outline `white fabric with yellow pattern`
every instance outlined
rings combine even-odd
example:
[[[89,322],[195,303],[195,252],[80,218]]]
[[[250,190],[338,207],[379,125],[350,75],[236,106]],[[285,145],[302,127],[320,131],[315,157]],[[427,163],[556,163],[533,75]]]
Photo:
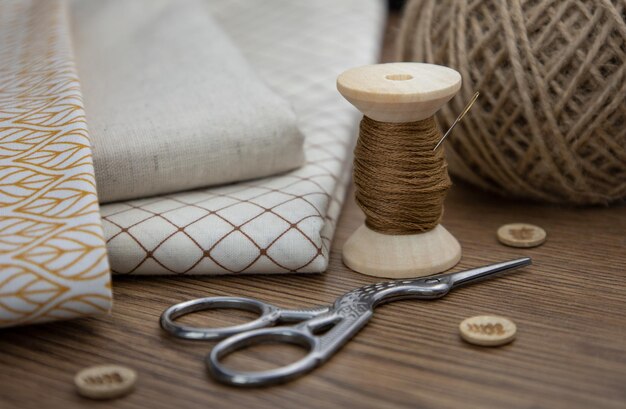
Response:
[[[57,0],[5,0],[0,3],[0,327],[70,318],[108,311],[111,307],[110,275],[97,200],[91,151],[78,81],[73,61],[64,3]]]

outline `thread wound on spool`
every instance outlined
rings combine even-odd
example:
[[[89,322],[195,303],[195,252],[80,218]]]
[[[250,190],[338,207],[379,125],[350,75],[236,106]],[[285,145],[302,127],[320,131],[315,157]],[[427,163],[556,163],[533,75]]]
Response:
[[[360,135],[355,149],[354,176],[357,203],[366,215],[366,224],[370,229],[380,233],[397,235],[421,233],[433,229],[440,221],[443,214],[443,201],[451,184],[447,171],[447,166],[443,149],[432,150],[442,136],[433,117],[420,121],[405,123],[380,122],[364,116],[360,124]]]

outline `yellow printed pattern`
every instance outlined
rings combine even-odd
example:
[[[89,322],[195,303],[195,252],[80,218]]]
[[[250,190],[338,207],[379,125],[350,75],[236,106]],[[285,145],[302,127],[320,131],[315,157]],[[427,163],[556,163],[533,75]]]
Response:
[[[0,5],[0,327],[55,320],[108,312],[111,307],[110,275],[99,212],[91,153],[78,79],[75,70],[69,37],[67,11],[62,0],[4,0]]]

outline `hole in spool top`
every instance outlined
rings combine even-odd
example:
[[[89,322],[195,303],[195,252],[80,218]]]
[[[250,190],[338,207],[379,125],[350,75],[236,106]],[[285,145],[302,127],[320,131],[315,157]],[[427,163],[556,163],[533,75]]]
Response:
[[[386,79],[394,81],[404,81],[413,79],[413,76],[409,74],[389,74],[385,76]]]

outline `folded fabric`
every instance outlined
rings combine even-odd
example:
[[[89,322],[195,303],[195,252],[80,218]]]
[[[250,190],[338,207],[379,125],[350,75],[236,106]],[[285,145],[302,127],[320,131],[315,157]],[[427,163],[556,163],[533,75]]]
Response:
[[[113,271],[119,273],[146,274],[212,274],[245,273],[320,272],[328,266],[329,249],[351,169],[351,155],[359,114],[336,92],[335,83],[338,74],[351,67],[371,63],[377,59],[385,15],[382,2],[377,0],[319,0],[307,2],[282,1],[225,0],[208,2],[211,11],[260,75],[276,91],[291,101],[299,118],[299,127],[305,135],[306,165],[285,175],[230,185],[102,206],[103,223]]]
[[[93,145],[97,184],[100,203],[137,198],[271,175],[293,169],[303,164],[303,135],[297,130],[295,114],[289,103],[267,87],[211,17],[204,2],[197,0],[83,0],[72,3],[72,22],[78,69],[85,101],[87,120]]]
[[[40,322],[106,312],[111,308],[110,277],[94,182],[94,172],[80,91],[73,61],[64,4],[56,0],[6,0],[0,3],[0,326]]]

